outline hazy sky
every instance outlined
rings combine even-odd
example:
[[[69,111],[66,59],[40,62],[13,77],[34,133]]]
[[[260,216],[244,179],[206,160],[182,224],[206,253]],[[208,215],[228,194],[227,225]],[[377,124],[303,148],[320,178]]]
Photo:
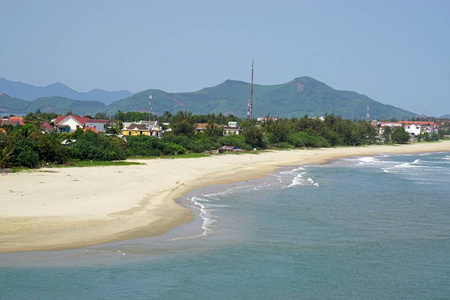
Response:
[[[414,112],[438,116],[450,113],[450,0],[399,1],[387,0],[323,1],[319,0],[299,1],[243,1],[198,1],[194,0],[186,1],[44,1],[0,0],[0,77],[41,86],[61,82],[79,91],[86,91],[96,88],[111,90],[125,89],[136,92],[151,88],[161,89],[169,92],[186,92],[217,85],[227,79],[250,81],[252,56],[255,61],[255,84],[273,84],[284,83],[301,76],[310,76],[336,89],[357,91],[383,103],[394,105]]]

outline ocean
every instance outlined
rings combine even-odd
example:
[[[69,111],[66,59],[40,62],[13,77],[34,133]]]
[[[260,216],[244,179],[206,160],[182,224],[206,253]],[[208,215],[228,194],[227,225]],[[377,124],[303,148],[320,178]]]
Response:
[[[320,165],[296,166],[282,169],[262,179],[228,185],[214,186],[191,192],[178,201],[190,208],[196,216],[194,221],[161,236],[114,243],[73,250],[61,251],[0,254],[0,299],[450,299],[450,153],[425,153],[404,155],[382,155],[374,157],[351,157]]]

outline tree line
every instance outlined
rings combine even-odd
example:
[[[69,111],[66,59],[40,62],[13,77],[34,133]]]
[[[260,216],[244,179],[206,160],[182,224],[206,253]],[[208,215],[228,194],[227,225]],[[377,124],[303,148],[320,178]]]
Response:
[[[160,116],[139,112],[125,112],[118,111],[114,117],[115,125],[108,128],[106,133],[95,133],[89,130],[79,129],[72,133],[46,133],[41,126],[41,121],[49,121],[55,118],[56,114],[36,112],[25,115],[25,126],[2,126],[0,133],[0,168],[13,167],[24,167],[33,168],[47,164],[65,164],[74,160],[85,160],[108,161],[121,160],[131,157],[146,157],[195,153],[201,153],[219,148],[224,145],[234,146],[243,150],[264,149],[286,149],[368,145],[378,143],[407,143],[410,135],[401,127],[397,127],[391,132],[387,128],[381,138],[378,135],[378,128],[365,121],[356,121],[346,120],[332,114],[326,116],[322,119],[305,117],[275,120],[268,118],[264,123],[253,120],[241,120],[235,116],[218,114],[195,115],[190,112],[181,111],[175,114],[167,112]],[[161,139],[145,136],[130,136],[125,140],[117,136],[121,129],[122,122],[134,122],[147,119],[158,120],[160,124],[167,124],[172,130],[164,133]],[[242,133],[238,135],[223,136],[222,127],[230,121],[238,122]],[[209,123],[204,133],[196,133],[195,127],[196,123]],[[93,118],[106,119],[107,115],[97,114]]]

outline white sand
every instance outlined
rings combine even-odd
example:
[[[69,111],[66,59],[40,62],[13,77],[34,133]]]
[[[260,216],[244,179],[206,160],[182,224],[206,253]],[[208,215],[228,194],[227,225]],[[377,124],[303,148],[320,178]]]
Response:
[[[141,160],[142,165],[53,169],[44,169],[28,172],[0,175],[0,252],[10,252],[78,248],[101,243],[140,237],[159,235],[193,219],[192,213],[187,209],[177,204],[174,200],[191,190],[210,185],[235,182],[265,176],[281,166],[321,163],[338,158],[361,155],[376,155],[380,153],[404,153],[450,151],[450,141],[435,143],[423,143],[400,146],[382,146],[352,147],[310,150],[276,151],[257,154],[233,154],[191,159],[165,159]]]

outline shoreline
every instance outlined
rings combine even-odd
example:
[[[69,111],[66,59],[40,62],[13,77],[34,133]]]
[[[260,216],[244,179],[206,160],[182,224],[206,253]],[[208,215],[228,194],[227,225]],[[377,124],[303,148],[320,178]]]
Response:
[[[193,212],[175,201],[189,192],[209,186],[262,178],[285,166],[319,164],[346,157],[357,156],[374,156],[384,153],[399,154],[435,152],[450,152],[450,140],[433,143],[421,143],[391,146],[384,145],[330,148],[306,150],[269,151],[256,154],[234,154],[187,159],[170,159],[138,160],[142,165],[54,169],[44,169],[23,173],[12,173],[0,175],[0,190],[4,191],[0,201],[0,253],[76,249],[105,243],[160,235],[194,219]]]

